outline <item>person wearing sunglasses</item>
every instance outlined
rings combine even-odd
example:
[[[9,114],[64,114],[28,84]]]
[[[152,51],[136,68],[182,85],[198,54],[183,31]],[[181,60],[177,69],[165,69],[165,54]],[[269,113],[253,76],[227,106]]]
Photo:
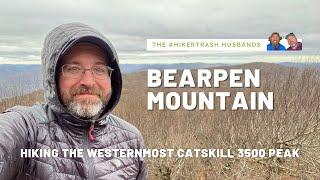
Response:
[[[294,33],[290,33],[286,35],[286,38],[290,47],[287,48],[287,50],[292,51],[298,51],[302,50],[302,44],[300,41],[299,43]]]

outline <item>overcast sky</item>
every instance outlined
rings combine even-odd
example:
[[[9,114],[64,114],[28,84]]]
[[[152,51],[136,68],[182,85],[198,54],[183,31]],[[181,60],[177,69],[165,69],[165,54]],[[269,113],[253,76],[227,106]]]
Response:
[[[45,35],[52,29],[61,24],[71,22],[82,22],[94,27],[103,33],[113,43],[120,54],[130,53],[146,50],[146,38],[260,38],[267,38],[274,30],[284,35],[293,31],[299,38],[303,39],[303,48],[319,52],[320,32],[319,10],[320,0],[299,1],[289,0],[270,0],[266,1],[248,0],[238,1],[216,0],[207,0],[153,1],[147,0],[125,1],[117,0],[113,1],[99,0],[58,0],[54,1],[34,0],[1,0],[0,5],[0,63],[10,60],[40,60],[40,52]]]

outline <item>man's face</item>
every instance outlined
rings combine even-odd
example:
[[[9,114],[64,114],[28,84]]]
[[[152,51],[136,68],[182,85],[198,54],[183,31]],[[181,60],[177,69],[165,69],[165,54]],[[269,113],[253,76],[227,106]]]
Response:
[[[280,40],[280,38],[277,34],[273,34],[270,39],[272,44],[279,44]]]
[[[291,47],[295,47],[297,43],[297,38],[294,36],[288,36],[287,39],[288,43],[290,46]]]
[[[111,81],[110,77],[104,78],[97,78],[93,72],[89,70],[84,71],[84,73],[80,73],[80,76],[76,77],[67,77],[65,72],[68,71],[64,68],[63,74],[61,69],[59,76],[59,88],[62,102],[72,114],[76,115],[82,118],[88,119],[99,114],[104,109],[108,102],[112,94]],[[84,69],[91,69],[93,67],[106,67],[106,58],[103,52],[99,47],[86,43],[80,43],[71,48],[69,53],[62,57],[62,65],[66,66],[75,65]]]

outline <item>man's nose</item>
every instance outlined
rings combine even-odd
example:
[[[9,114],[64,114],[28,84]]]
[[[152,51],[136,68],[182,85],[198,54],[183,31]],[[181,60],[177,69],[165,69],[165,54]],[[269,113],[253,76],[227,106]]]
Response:
[[[80,82],[83,86],[84,85],[91,87],[94,85],[95,81],[93,74],[90,70],[88,70],[84,72],[80,80]]]

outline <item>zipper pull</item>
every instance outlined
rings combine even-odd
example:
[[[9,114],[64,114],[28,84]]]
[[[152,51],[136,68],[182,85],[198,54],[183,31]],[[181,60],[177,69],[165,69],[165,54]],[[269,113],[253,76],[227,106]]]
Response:
[[[89,141],[92,142],[93,142],[95,138],[94,135],[94,125],[95,121],[94,120],[91,124],[89,131]]]

